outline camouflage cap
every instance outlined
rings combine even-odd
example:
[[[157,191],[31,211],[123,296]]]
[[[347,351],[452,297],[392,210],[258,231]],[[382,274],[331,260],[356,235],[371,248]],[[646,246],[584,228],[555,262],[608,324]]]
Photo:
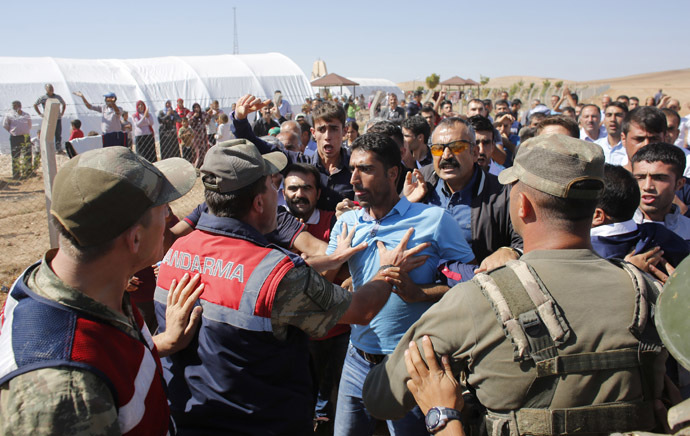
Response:
[[[100,244],[113,239],[135,223],[149,208],[159,206],[179,198],[192,189],[196,179],[194,166],[182,158],[171,158],[152,164],[125,147],[117,146],[93,150],[78,155],[66,163],[56,175],[53,186],[52,195],[51,213],[75,239],[82,246],[86,247]]]
[[[554,135],[543,135],[532,138],[520,145],[513,166],[502,171],[499,175],[499,181],[503,184],[511,184],[518,180],[535,189],[557,197],[579,199],[592,199],[596,198],[601,189],[579,189],[571,187],[574,183],[586,180],[601,180],[603,188],[604,162],[604,156],[601,147],[596,144],[573,138],[565,135],[556,134]]]
[[[690,258],[686,258],[676,267],[675,271],[667,281],[662,292],[658,298],[656,305],[655,323],[660,337],[669,351],[686,369],[690,369],[690,343],[687,339],[687,333],[690,328],[690,318],[687,313],[690,308]]]
[[[244,139],[237,139],[218,143],[207,152],[200,172],[206,174],[213,174],[216,178],[216,184],[204,183],[206,189],[222,193],[229,193],[250,185],[264,176],[271,175],[279,172],[287,166],[287,157],[281,152],[274,152],[262,155],[260,153],[253,143]]]

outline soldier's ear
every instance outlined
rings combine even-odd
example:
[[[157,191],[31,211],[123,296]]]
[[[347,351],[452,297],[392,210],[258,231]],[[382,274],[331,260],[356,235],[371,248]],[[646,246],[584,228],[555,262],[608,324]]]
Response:
[[[605,224],[607,217],[603,209],[599,208],[595,208],[592,224],[592,228]]]

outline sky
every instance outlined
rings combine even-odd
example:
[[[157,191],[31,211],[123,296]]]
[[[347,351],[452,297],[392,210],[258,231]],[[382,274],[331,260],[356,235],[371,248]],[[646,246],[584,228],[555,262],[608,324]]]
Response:
[[[442,80],[458,75],[464,78],[496,77],[517,75],[549,77],[578,81],[601,79],[690,67],[690,51],[685,30],[690,19],[690,1],[587,0],[575,1],[418,1],[360,1],[332,2],[305,0],[281,1],[235,1],[231,0],[169,1],[33,0],[27,3],[5,0],[3,6],[5,43],[0,56],[79,58],[135,58],[229,54],[233,54],[233,7],[236,7],[239,50],[241,54],[279,52],[291,58],[309,78],[314,60],[325,60],[328,70],[347,77],[384,78],[398,82],[423,79],[432,73],[440,75]]]

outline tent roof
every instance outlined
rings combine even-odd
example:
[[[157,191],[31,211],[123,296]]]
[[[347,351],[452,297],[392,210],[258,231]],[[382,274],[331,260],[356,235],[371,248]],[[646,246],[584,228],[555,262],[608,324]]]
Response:
[[[480,86],[480,83],[477,82],[473,80],[468,78],[466,81],[466,84],[472,86]]]
[[[81,90],[89,102],[95,105],[103,103],[103,93],[116,92],[118,105],[133,114],[137,100],[143,100],[154,117],[164,107],[166,100],[184,99],[185,105],[189,107],[196,102],[206,107],[214,100],[218,100],[222,109],[226,111],[244,94],[253,94],[263,99],[272,98],[275,90],[281,90],[285,100],[289,101],[295,109],[299,108],[306,98],[314,94],[305,74],[291,59],[280,53],[259,54],[196,56],[174,56],[133,59],[74,59],[43,57],[0,57],[0,115],[10,109],[12,100],[21,100],[23,108],[32,116],[32,137],[40,125],[41,119],[31,107],[37,98],[45,93],[44,83],[53,83],[56,94],[61,95],[67,105],[62,121],[64,138],[69,136],[69,121],[77,118],[82,121],[82,129],[85,133],[91,130],[100,132],[100,113],[88,110],[80,99],[72,94]],[[9,137],[6,130],[0,128],[0,153],[5,153],[9,148]]]
[[[468,81],[458,76],[454,76],[450,78],[439,83],[440,85],[451,86],[464,86],[469,84]]]
[[[334,73],[329,74],[311,82],[311,86],[329,87],[327,86],[357,86],[360,84],[342,76],[338,75]]]

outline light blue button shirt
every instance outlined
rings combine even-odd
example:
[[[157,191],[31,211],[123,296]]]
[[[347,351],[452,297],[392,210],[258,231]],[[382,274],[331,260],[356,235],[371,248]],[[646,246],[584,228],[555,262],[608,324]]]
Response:
[[[349,231],[356,224],[356,230],[352,243],[353,247],[365,241],[369,244],[366,249],[354,255],[348,263],[355,291],[374,277],[380,266],[376,241],[382,241],[388,249],[394,248],[401,240],[407,230],[411,227],[416,230],[408,243],[408,249],[428,241],[432,244],[420,254],[429,256],[428,260],[422,265],[409,273],[411,279],[418,284],[433,283],[437,275],[437,268],[441,260],[450,260],[468,263],[474,259],[474,255],[464,238],[462,231],[455,219],[442,208],[418,203],[411,203],[403,197],[386,216],[379,220],[375,220],[363,209],[348,212],[342,215],[333,228],[327,254],[331,254],[337,246],[337,237],[342,231],[342,224],[346,223]],[[382,309],[367,326],[352,326],[351,341],[354,346],[368,353],[377,354],[388,354],[392,353],[402,336],[408,329],[434,302],[405,303],[397,294],[392,294]]]

